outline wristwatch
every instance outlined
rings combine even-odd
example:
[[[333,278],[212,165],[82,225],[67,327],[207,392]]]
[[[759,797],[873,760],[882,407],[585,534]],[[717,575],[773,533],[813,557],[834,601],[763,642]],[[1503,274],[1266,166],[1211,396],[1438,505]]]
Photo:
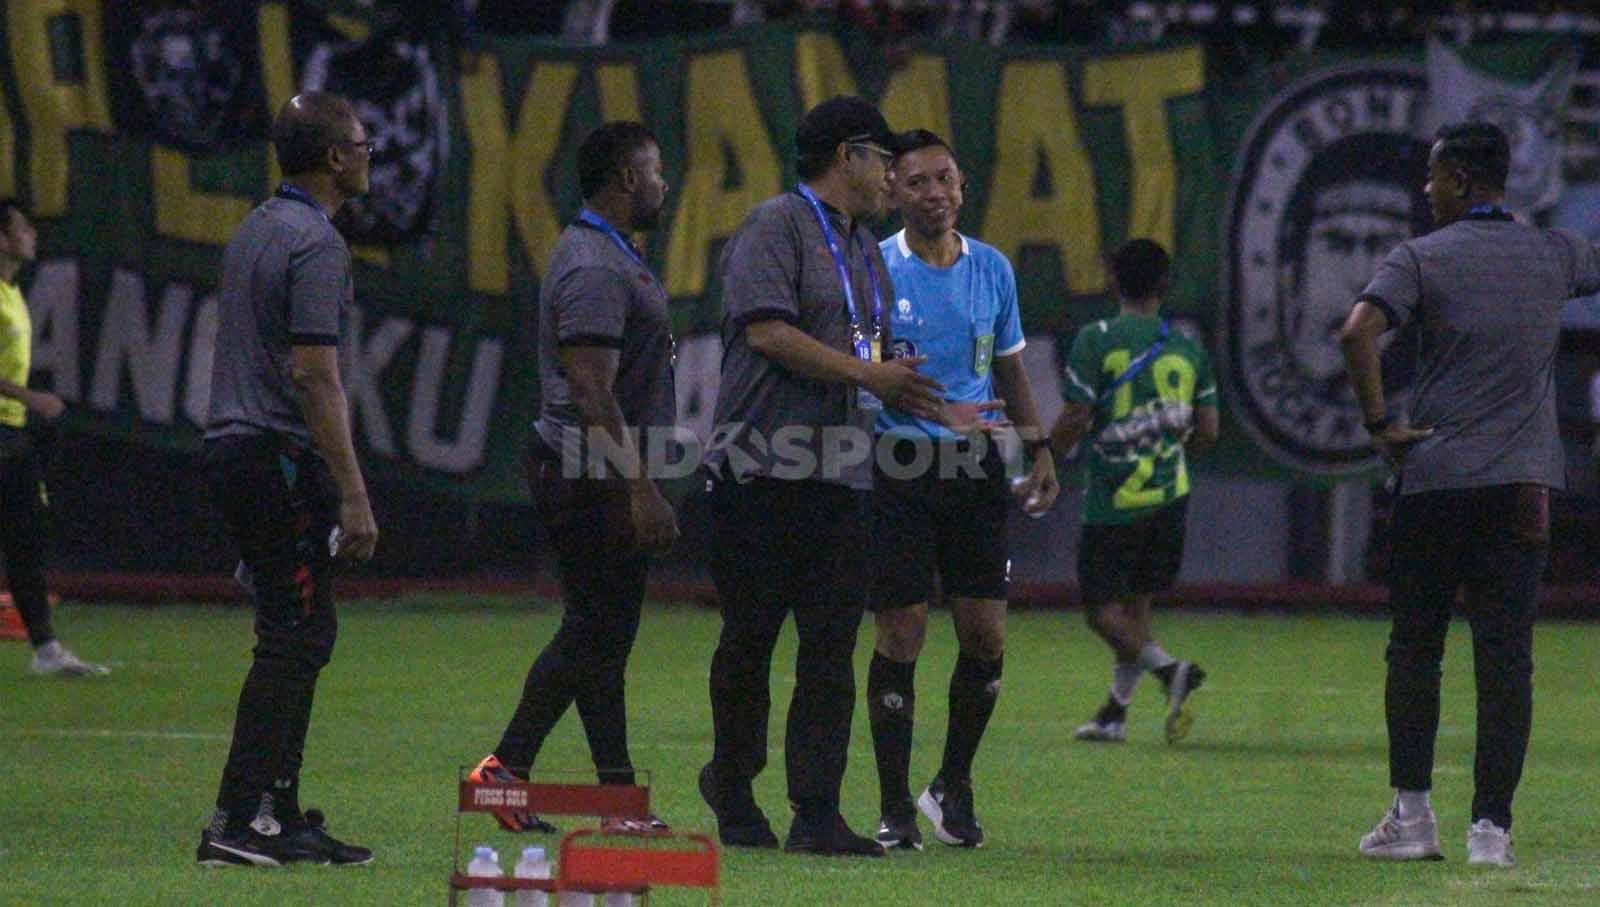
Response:
[[[1040,451],[1045,451],[1053,454],[1054,450],[1053,441],[1047,437],[1024,442],[1024,450],[1027,456],[1031,458],[1037,458]]]

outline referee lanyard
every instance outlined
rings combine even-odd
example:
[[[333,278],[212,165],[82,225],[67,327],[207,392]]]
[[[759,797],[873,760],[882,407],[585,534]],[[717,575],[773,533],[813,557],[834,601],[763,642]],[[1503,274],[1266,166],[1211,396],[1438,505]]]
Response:
[[[606,235],[653,280],[658,280],[643,259],[639,251],[614,227],[604,218],[587,207],[583,207],[577,215],[577,220],[598,230]],[[676,340],[669,323],[667,333],[671,351],[670,356],[672,364],[676,366]]]
[[[584,206],[577,215],[578,220],[593,227],[605,234],[634,261],[649,274],[650,269],[643,260],[641,255],[625,237],[605,219],[588,208]]]
[[[288,182],[281,182],[275,194],[277,197],[301,203],[309,206],[331,224],[331,219],[316,199],[304,190]]]
[[[871,287],[872,299],[872,329],[871,334],[862,326],[846,259],[837,238],[817,196],[805,183],[799,183],[796,189],[809,204],[819,224],[842,284],[854,333],[853,344],[856,357],[866,361],[876,361],[879,357],[874,354],[875,341],[882,318],[882,301],[880,285],[868,251],[861,249]],[[854,246],[861,248],[860,236],[852,232]]]
[[[1487,220],[1515,220],[1512,216],[1499,206],[1492,204],[1479,204],[1469,209],[1466,215],[1466,219]]]

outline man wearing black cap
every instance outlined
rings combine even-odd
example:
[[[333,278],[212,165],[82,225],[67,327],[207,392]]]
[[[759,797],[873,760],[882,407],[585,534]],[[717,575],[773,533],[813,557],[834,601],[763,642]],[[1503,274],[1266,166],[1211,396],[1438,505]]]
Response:
[[[920,359],[883,360],[890,341],[884,308],[895,296],[876,240],[860,221],[878,214],[885,199],[891,132],[883,117],[864,99],[838,96],[807,112],[796,134],[800,185],[756,207],[721,255],[724,356],[714,433],[706,460],[712,517],[711,568],[725,622],[709,675],[715,737],[713,758],[701,772],[700,790],[717,815],[721,841],[734,846],[777,847],[777,839],[752,794],[752,780],[765,767],[770,699],[768,679],[773,648],[787,613],[795,612],[799,644],[786,738],[787,791],[796,815],[784,848],[798,852],[882,856],[881,845],[850,830],[838,809],[855,691],[852,658],[868,587],[871,425],[883,405],[942,421],[976,416],[941,404],[939,383],[914,371]]]

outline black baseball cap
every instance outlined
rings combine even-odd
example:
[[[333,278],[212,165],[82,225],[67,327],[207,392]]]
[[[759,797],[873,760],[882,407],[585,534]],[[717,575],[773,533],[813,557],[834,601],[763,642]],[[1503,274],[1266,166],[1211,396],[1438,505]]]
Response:
[[[858,96],[837,96],[815,106],[804,115],[796,132],[795,142],[798,152],[803,155],[828,154],[839,144],[846,142],[871,142],[885,149],[891,148],[893,134],[886,120],[873,104]]]

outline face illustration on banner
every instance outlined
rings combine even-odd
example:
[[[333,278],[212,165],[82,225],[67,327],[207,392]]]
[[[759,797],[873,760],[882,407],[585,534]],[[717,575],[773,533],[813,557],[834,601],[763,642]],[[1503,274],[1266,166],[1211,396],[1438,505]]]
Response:
[[[426,46],[397,40],[384,45],[353,48],[334,44],[321,44],[307,61],[303,87],[336,91],[350,98],[374,145],[370,168],[371,189],[368,195],[349,202],[347,215],[357,237],[375,240],[395,239],[421,228],[446,151],[447,133],[437,77]],[[385,75],[373,79],[370,67],[380,64]]]
[[[1266,451],[1283,464],[1302,471],[1337,474],[1366,469],[1372,462],[1361,413],[1347,379],[1337,334],[1357,297],[1395,246],[1427,228],[1427,207],[1419,189],[1428,146],[1419,138],[1417,122],[1426,85],[1418,66],[1390,63],[1360,63],[1316,72],[1281,90],[1264,108],[1239,152],[1225,235],[1228,251],[1220,362],[1241,424]],[[1411,369],[1399,365],[1408,346],[1391,343],[1397,332],[1385,337],[1386,357],[1396,360],[1389,399],[1404,401]]]
[[[1399,186],[1365,179],[1332,185],[1318,193],[1312,205],[1312,218],[1305,228],[1303,253],[1287,265],[1284,337],[1294,366],[1301,374],[1318,382],[1342,377],[1344,364],[1336,336],[1352,305],[1386,255],[1396,245],[1411,236],[1411,194]]]
[[[133,77],[160,132],[176,143],[198,149],[211,149],[226,136],[232,106],[244,80],[243,65],[222,28],[193,10],[180,8],[151,13],[139,21],[139,33],[128,45]]]

